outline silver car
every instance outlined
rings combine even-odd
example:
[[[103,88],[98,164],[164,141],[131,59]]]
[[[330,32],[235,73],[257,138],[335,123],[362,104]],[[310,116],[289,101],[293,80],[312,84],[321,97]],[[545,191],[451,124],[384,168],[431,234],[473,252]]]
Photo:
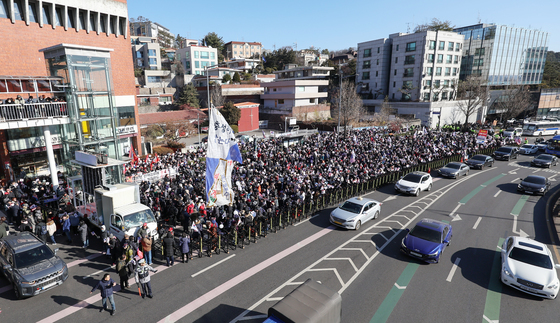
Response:
[[[350,229],[358,230],[362,224],[372,219],[375,219],[379,216],[381,203],[375,200],[358,197],[353,197],[355,198],[348,199],[337,208],[331,212],[329,220],[333,224],[340,227]]]
[[[458,178],[460,176],[464,175],[468,175],[470,169],[469,166],[463,163],[457,162],[451,162],[439,169],[439,174],[444,177],[454,178]]]

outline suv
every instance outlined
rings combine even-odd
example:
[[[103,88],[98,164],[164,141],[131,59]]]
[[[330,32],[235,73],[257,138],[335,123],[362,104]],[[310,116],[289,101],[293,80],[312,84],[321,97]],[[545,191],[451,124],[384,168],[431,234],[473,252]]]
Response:
[[[396,191],[417,196],[420,194],[420,191],[430,191],[432,184],[432,178],[430,174],[424,172],[416,171],[410,173],[406,175],[396,182],[394,187]]]
[[[520,148],[516,147],[505,146],[500,148],[493,153],[494,159],[499,160],[505,160],[509,161],[511,159],[517,159],[519,154],[519,149]]]
[[[12,284],[17,299],[37,295],[47,290],[62,284],[68,277],[68,269],[66,263],[59,257],[55,255],[57,248],[54,253],[49,247],[34,234],[27,232],[23,232],[12,235],[0,239],[0,269],[3,274]]]

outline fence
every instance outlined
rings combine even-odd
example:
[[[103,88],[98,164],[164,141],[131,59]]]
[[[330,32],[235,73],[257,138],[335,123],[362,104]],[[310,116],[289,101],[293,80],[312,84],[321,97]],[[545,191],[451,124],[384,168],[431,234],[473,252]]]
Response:
[[[144,181],[147,181],[151,183],[162,179],[168,176],[174,179],[177,175],[177,169],[175,168],[167,168],[169,169],[165,169],[154,171],[149,173],[132,176],[127,176],[125,179],[126,182],[131,182],[140,183]]]
[[[6,104],[0,105],[0,117],[6,121],[30,119],[39,119],[53,117],[68,117],[67,102],[52,102],[48,103],[44,103],[20,104]]]

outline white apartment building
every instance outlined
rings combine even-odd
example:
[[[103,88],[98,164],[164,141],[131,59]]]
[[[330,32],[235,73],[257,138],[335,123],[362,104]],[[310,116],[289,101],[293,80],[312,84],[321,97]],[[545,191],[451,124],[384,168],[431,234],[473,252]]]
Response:
[[[217,49],[215,48],[203,46],[187,46],[189,47],[177,49],[175,56],[176,56],[176,59],[180,60],[183,65],[185,69],[185,74],[196,75],[204,75],[205,68],[212,66],[218,65],[218,56]]]
[[[277,80],[273,82],[269,82],[261,85],[264,89],[264,93],[260,96],[262,97],[264,110],[260,111],[268,114],[285,115],[291,115],[294,107],[311,106],[316,106],[326,100],[328,93],[319,91],[319,86],[328,86],[328,80],[312,80],[292,79],[290,80]]]
[[[134,61],[134,67],[136,68],[154,70],[161,70],[161,61],[160,46],[155,37],[131,36],[132,50]]]

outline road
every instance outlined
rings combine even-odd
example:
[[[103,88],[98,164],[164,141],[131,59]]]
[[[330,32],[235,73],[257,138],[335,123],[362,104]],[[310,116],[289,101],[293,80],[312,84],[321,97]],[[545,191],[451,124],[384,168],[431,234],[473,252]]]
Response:
[[[529,168],[530,156],[520,156],[518,160],[496,162],[494,167],[470,171],[469,175],[456,180],[434,177],[433,189],[417,197],[397,195],[390,185],[366,196],[383,202],[379,219],[365,223],[358,232],[335,228],[328,223],[328,215],[332,209],[325,210],[309,220],[261,239],[256,243],[229,253],[195,259],[187,264],[177,263],[168,269],[159,258],[154,265],[159,271],[151,277],[155,298],[142,300],[134,288],[116,294],[117,312],[115,318],[100,310],[101,305],[99,293],[90,296],[89,291],[106,270],[113,272],[105,256],[99,254],[100,242],[94,240],[92,249],[86,250],[58,243],[59,253],[71,266],[69,280],[61,286],[30,299],[16,301],[5,279],[0,279],[0,320],[7,322],[73,322],[80,320],[95,322],[124,319],[147,322],[262,322],[269,308],[309,277],[341,293],[343,301],[343,322],[400,322],[413,320],[421,322],[556,322],[558,300],[542,300],[500,284],[499,244],[509,235],[527,235],[550,245],[556,242],[557,237],[551,237],[544,214],[546,200],[556,188],[560,166],[549,169]],[[406,229],[425,217],[451,222],[453,229],[453,238],[438,264],[425,264],[399,253],[400,245]],[[553,179],[553,187],[545,197],[530,196],[515,192],[520,177],[538,173]]]

